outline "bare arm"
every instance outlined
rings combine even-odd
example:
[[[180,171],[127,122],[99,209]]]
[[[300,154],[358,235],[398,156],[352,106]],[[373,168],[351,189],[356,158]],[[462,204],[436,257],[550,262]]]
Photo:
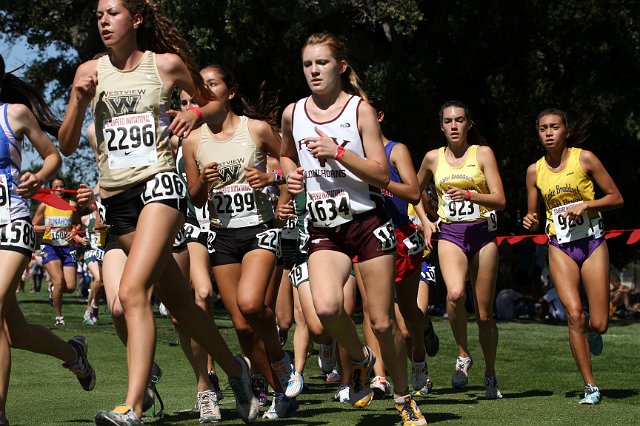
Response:
[[[526,177],[527,201],[527,213],[523,219],[523,227],[530,231],[536,230],[539,224],[538,214],[539,198],[539,193],[536,184],[537,173],[535,163],[528,166]]]
[[[79,143],[86,111],[89,104],[95,95],[97,83],[97,60],[91,60],[80,65],[77,70],[75,75],[65,116],[60,129],[58,139],[61,152],[67,156],[72,154],[77,148]]]
[[[29,108],[21,104],[11,104],[7,111],[8,122],[11,127],[18,136],[26,136],[40,156],[43,160],[43,164],[39,171],[35,173],[27,172],[22,175],[20,179],[21,183],[18,185],[17,194],[25,198],[31,198],[43,184],[51,179],[59,169],[61,165],[61,158],[58,151],[46,133],[43,132],[39,125],[37,120]]]
[[[432,150],[426,153],[417,174],[417,177],[419,186],[419,190],[422,192],[433,177],[436,166],[437,168],[438,156],[438,150]]]
[[[473,202],[481,205],[490,209],[499,210],[504,210],[506,205],[504,190],[496,159],[491,148],[486,146],[479,146],[477,150],[477,158],[485,176],[487,183],[489,194],[482,194],[472,191],[470,199]]]
[[[249,119],[248,126],[251,137],[259,148],[263,151],[269,154],[271,158],[277,161],[280,155],[281,146],[281,137],[269,124],[261,120]],[[254,167],[245,167],[247,180],[252,189],[260,189],[275,183],[275,177],[271,171],[263,172]]]
[[[298,166],[298,157],[292,132],[292,117],[294,104],[290,104],[283,113],[282,120],[282,139],[280,155],[280,162],[283,173],[287,181],[287,185],[288,191],[292,194],[296,194],[301,193],[304,189],[304,182],[303,169]]]
[[[589,210],[598,211],[605,211],[620,208],[624,205],[624,200],[615,183],[598,158],[590,151],[582,150],[580,157],[580,164],[585,172],[593,179],[604,194],[601,198],[586,202],[573,206],[566,212],[566,216],[571,218],[580,216],[584,212]]]
[[[411,156],[406,146],[402,144],[396,144],[393,148],[390,156],[391,162],[398,171],[402,182],[395,182],[390,180],[386,189],[393,194],[416,205],[420,200],[420,192],[418,186],[418,181]]]
[[[207,190],[207,184],[203,175],[196,161],[196,156],[199,139],[199,135],[193,134],[184,140],[183,141],[183,157],[187,179],[188,190],[191,200],[195,206],[199,208],[205,205],[208,197]]]
[[[366,158],[361,157],[353,152],[346,150],[340,161],[342,165],[363,181],[371,185],[381,188],[386,188],[389,182],[389,170],[382,140],[382,136],[375,111],[368,103],[361,102],[358,108],[359,115],[358,126],[366,154]],[[309,142],[307,146],[314,157],[322,159],[332,159],[336,157],[338,147],[329,136],[316,127],[317,136],[305,138]]]

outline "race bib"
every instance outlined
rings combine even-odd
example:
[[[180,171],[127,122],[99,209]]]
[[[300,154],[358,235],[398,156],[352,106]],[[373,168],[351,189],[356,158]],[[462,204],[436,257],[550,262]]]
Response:
[[[277,228],[269,229],[257,234],[256,237],[258,240],[258,247],[271,251],[279,257],[281,256],[280,249],[281,230]]]
[[[36,246],[36,234],[31,223],[23,220],[18,220],[0,227],[0,246],[21,248],[30,251],[34,251]]]
[[[207,237],[207,248],[209,253],[215,253],[214,243],[215,239],[217,233],[214,231],[209,231]]]
[[[6,177],[4,174],[0,174],[0,226],[5,225],[11,223],[10,202],[10,194],[8,185]]]
[[[186,236],[184,227],[183,227],[178,230],[178,231],[176,236],[174,240],[173,247],[177,248],[181,246],[186,243]]]
[[[386,251],[394,249],[396,246],[396,239],[395,230],[393,225],[391,221],[388,221],[386,224],[382,225],[374,230],[374,234],[379,241],[380,242],[382,251]]]
[[[445,218],[452,222],[471,221],[481,219],[480,210],[480,206],[477,204],[467,200],[458,202],[451,200],[450,196],[446,193],[441,196],[445,206]]]
[[[94,255],[97,260],[101,262],[103,261],[104,257],[104,250],[99,248],[94,251]]]
[[[407,247],[409,255],[414,255],[423,252],[426,247],[425,241],[420,232],[416,231],[411,235],[403,240],[404,245]]]
[[[591,222],[586,211],[580,216],[574,219],[569,219],[563,216],[569,208],[577,204],[582,203],[582,201],[577,202],[557,207],[552,210],[552,217],[555,229],[557,241],[561,244],[578,240],[592,236],[597,238],[604,235],[604,229],[603,222],[601,217],[595,218]]]
[[[303,263],[296,266],[290,271],[288,275],[293,287],[298,288],[300,285],[309,281],[308,265],[307,261]]]
[[[108,156],[108,162],[109,170],[151,165],[157,163],[156,140],[156,130],[153,112],[136,114],[129,114],[103,120],[103,136]]]
[[[239,184],[225,187],[219,190],[213,190],[210,196],[210,208],[223,223],[227,220],[241,215],[244,216],[251,214],[257,211],[257,205],[254,190],[247,184]]]
[[[317,227],[330,228],[336,227],[353,220],[353,216],[350,208],[349,197],[348,193],[342,189],[335,189],[333,190],[308,192],[307,210],[309,219],[312,224]]]
[[[488,231],[496,231],[497,229],[497,211],[493,210],[485,213],[484,212],[484,217],[487,219]]]
[[[51,228],[50,232],[51,238],[51,246],[68,246],[69,242],[66,240],[68,232],[66,227],[59,227],[57,228]]]
[[[289,217],[285,223],[282,229],[282,239],[290,239],[294,240],[298,238],[298,217]]]
[[[436,281],[435,266],[427,266],[426,271],[425,270],[421,271],[421,279],[422,281],[435,283]]]
[[[183,226],[184,233],[187,240],[196,240],[198,239],[201,232],[201,229],[197,226],[195,226],[189,223],[185,223]]]
[[[154,178],[146,182],[144,191],[141,195],[142,200],[145,205],[151,202],[166,200],[179,200],[186,197],[186,190],[184,184],[175,172],[163,172],[155,175]]]
[[[303,254],[308,254],[307,245],[309,241],[310,237],[309,233],[305,231],[300,231],[299,236],[299,245],[298,243],[299,251]]]
[[[201,229],[205,231],[207,231],[210,227],[210,221],[208,208],[206,205],[200,208],[198,208],[194,207],[196,218]]]

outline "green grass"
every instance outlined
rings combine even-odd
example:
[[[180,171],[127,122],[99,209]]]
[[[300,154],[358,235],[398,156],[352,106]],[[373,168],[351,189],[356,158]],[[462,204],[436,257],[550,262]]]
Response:
[[[417,401],[430,424],[503,425],[555,424],[570,425],[628,425],[640,423],[640,374],[638,366],[640,350],[640,323],[613,323],[604,339],[605,347],[603,354],[593,360],[594,373],[603,392],[603,402],[598,406],[579,406],[577,397],[583,385],[568,346],[566,327],[539,323],[515,322],[499,324],[500,337],[497,370],[504,399],[499,401],[484,401],[482,354],[477,342],[477,328],[473,322],[469,326],[469,338],[476,365],[470,370],[470,386],[461,392],[452,390],[449,381],[455,361],[454,344],[447,320],[434,318],[434,326],[441,339],[440,353],[429,361],[429,369],[434,382],[434,393]],[[116,336],[108,315],[103,312],[98,326],[90,327],[82,324],[81,318],[84,307],[76,296],[65,298],[65,327],[53,331],[64,339],[80,334],[85,335],[90,345],[89,356],[97,373],[97,386],[93,392],[84,392],[74,377],[54,358],[22,351],[14,351],[7,411],[12,425],[59,425],[92,424],[93,415],[100,409],[110,409],[124,399],[127,375],[124,350]],[[299,397],[300,408],[294,417],[276,422],[305,425],[397,425],[399,419],[390,399],[375,401],[363,411],[333,401],[334,385],[323,384],[315,356],[309,359],[305,376],[310,390]],[[165,402],[166,414],[163,419],[147,418],[144,423],[177,425],[198,424],[198,415],[184,411],[193,407],[196,392],[193,375],[177,342],[177,337],[168,319],[158,318],[157,360],[165,372],[158,387]],[[44,293],[18,295],[28,321],[53,327],[53,313]],[[224,424],[243,424],[236,415],[232,392],[223,377],[221,381],[225,397],[221,404]],[[217,312],[217,322],[225,339],[235,353],[239,350],[229,318],[222,312]],[[291,349],[291,338],[286,348]]]

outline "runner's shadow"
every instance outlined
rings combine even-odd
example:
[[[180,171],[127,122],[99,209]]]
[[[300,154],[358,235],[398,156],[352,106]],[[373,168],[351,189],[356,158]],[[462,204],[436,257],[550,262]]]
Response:
[[[606,398],[617,399],[624,399],[636,396],[640,393],[638,390],[632,389],[606,389],[601,391],[602,396]],[[582,398],[584,393],[583,391],[577,391],[569,391],[565,393],[565,398]]]
[[[399,414],[394,408],[392,412],[389,408],[388,413],[380,414],[368,413],[362,415],[359,421],[355,424],[359,426],[365,426],[373,424],[382,425],[394,425],[398,424]],[[445,421],[458,420],[462,418],[462,416],[451,413],[438,413],[430,412],[425,415],[425,417],[429,424]]]
[[[461,389],[450,388],[438,389],[434,389],[428,394],[439,395],[462,394],[474,392],[471,396],[475,396],[475,391],[485,391],[484,386],[467,386]]]
[[[537,397],[544,396],[552,396],[553,392],[549,390],[528,390],[526,391],[513,393],[513,392],[504,393],[503,396],[504,399],[521,398]]]

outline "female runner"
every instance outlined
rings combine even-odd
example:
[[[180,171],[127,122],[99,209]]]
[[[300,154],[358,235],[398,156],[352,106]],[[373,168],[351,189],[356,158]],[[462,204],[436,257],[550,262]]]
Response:
[[[556,109],[546,109],[539,114],[536,123],[538,136],[546,151],[545,156],[528,167],[526,179],[528,198],[528,212],[523,221],[523,226],[530,231],[538,227],[539,221],[537,214],[540,196],[544,199],[547,220],[545,231],[549,237],[549,267],[559,297],[567,313],[570,347],[583,379],[585,387],[584,397],[580,400],[580,404],[598,404],[601,396],[592,373],[590,354],[599,355],[603,347],[601,334],[605,333],[608,327],[609,291],[609,258],[607,245],[604,238],[604,228],[600,212],[622,207],[623,199],[616,185],[600,161],[592,152],[574,147],[586,139],[586,130],[590,120],[585,119],[569,127],[566,112]],[[583,309],[580,288],[582,284],[588,300],[589,314],[588,321]],[[604,195],[595,200],[594,181]]]
[[[44,267],[51,279],[53,285],[51,296],[55,314],[55,326],[64,326],[65,322],[62,313],[63,293],[72,293],[76,290],[77,282],[77,269],[76,248],[73,244],[77,238],[76,228],[80,223],[80,217],[76,211],[68,210],[63,210],[41,203],[35,212],[32,223],[36,232],[43,232],[41,250]],[[52,190],[61,190],[65,188],[64,180],[60,177],[56,177],[49,182]],[[75,208],[78,204],[72,200],[68,203]],[[62,192],[55,191],[55,195],[62,196]]]
[[[493,151],[489,147],[472,144],[469,136],[473,135],[474,125],[467,107],[459,101],[449,101],[440,108],[440,125],[448,145],[426,153],[418,174],[421,192],[433,177],[436,186],[439,204],[438,212],[439,224],[438,258],[447,290],[447,313],[458,351],[455,369],[451,381],[453,387],[462,388],[468,384],[468,370],[473,365],[468,346],[465,283],[468,271],[470,278],[476,310],[476,319],[479,329],[479,338],[485,361],[484,380],[487,400],[502,398],[494,370],[498,340],[498,332],[493,316],[493,305],[498,265],[498,249],[495,236],[495,210],[505,209],[505,198],[502,183]],[[429,221],[426,228],[427,246],[431,245],[431,236],[437,226]]]
[[[356,75],[347,63],[344,43],[330,33],[311,34],[302,50],[303,71],[312,95],[286,107],[282,122],[283,139],[281,161],[292,194],[307,192],[307,219],[309,223],[309,283],[316,312],[327,332],[348,351],[353,363],[350,393],[350,401],[354,407],[364,407],[370,403],[373,393],[365,381],[376,359],[370,349],[361,343],[354,324],[343,308],[343,286],[351,272],[353,258],[357,255],[366,290],[377,297],[369,299],[369,311],[372,325],[394,384],[396,406],[406,425],[427,424],[409,393],[407,381],[406,346],[392,315],[395,231],[384,209],[380,191],[372,187],[387,187],[389,180],[389,171],[375,111],[356,92],[362,95]]]
[[[96,380],[94,371],[87,359],[88,346],[83,336],[76,336],[66,343],[45,327],[28,324],[19,307],[15,292],[22,273],[30,260],[36,244],[36,235],[30,220],[28,199],[33,196],[44,183],[52,178],[61,165],[61,157],[52,142],[42,129],[56,136],[60,123],[53,115],[41,96],[30,86],[11,74],[5,74],[4,59],[0,56],[0,251],[0,358],[0,425],[8,425],[6,405],[11,365],[10,347],[50,355],[64,361],[63,365],[76,375],[82,387],[88,391],[94,388]],[[36,173],[26,172],[21,175],[22,150],[25,136],[29,140],[42,159],[44,164]]]
[[[290,416],[297,408],[297,402],[284,394],[292,373],[292,362],[280,346],[273,312],[267,302],[267,290],[274,271],[280,240],[280,230],[274,227],[274,214],[271,202],[261,189],[264,185],[263,175],[266,171],[266,153],[277,157],[280,150],[280,138],[275,128],[274,103],[262,103],[254,107],[247,104],[238,92],[238,84],[230,70],[216,63],[200,71],[209,90],[212,104],[220,105],[219,113],[184,141],[183,154],[191,198],[195,206],[202,207],[207,200],[213,230],[215,234],[211,259],[215,278],[224,304],[230,315],[243,351],[276,392],[273,404],[264,416],[268,418],[280,418]]]
[[[197,94],[205,90],[193,64],[187,44],[153,0],[99,0],[96,10],[97,24],[103,43],[110,50],[107,55],[83,63],[77,70],[66,114],[60,132],[60,147],[67,156],[77,148],[86,110],[90,103],[95,118],[99,152],[100,194],[106,209],[106,222],[128,256],[118,291],[127,326],[128,391],[124,403],[113,410],[99,412],[94,420],[101,425],[125,424],[130,425],[141,424],[142,405],[154,357],[156,332],[150,301],[153,284],[158,282],[157,291],[161,299],[192,337],[214,356],[228,376],[235,394],[239,413],[245,421],[253,421],[257,416],[257,402],[250,389],[249,367],[242,357],[233,357],[211,317],[196,306],[176,263],[171,256],[172,243],[184,220],[185,189],[177,174],[168,140],[171,133],[187,135],[201,115],[208,117],[215,113],[215,105],[207,105],[207,100]],[[192,94],[203,105],[202,109],[180,112],[168,110],[170,93],[177,86]],[[169,124],[169,115],[175,117]]]

